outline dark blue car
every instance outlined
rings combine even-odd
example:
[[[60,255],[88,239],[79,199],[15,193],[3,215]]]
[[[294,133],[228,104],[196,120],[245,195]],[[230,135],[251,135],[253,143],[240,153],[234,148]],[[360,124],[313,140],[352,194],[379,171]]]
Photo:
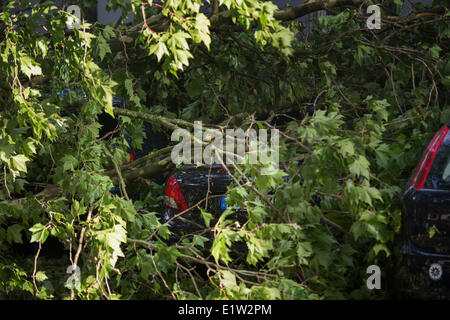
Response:
[[[450,291],[450,142],[450,122],[437,132],[425,151],[413,175],[410,184],[406,189],[402,197],[403,218],[402,223],[402,242],[397,277],[400,282],[401,289],[411,292],[430,294],[441,294],[448,295]]]

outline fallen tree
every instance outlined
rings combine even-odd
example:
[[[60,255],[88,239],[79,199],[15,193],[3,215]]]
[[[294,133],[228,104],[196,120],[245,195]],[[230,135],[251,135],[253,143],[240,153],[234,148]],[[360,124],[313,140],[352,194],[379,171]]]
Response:
[[[0,294],[15,298],[124,299],[157,298],[301,299],[386,297],[389,291],[370,292],[365,287],[366,266],[372,264],[391,268],[395,237],[402,223],[398,197],[432,133],[449,118],[449,42],[448,11],[438,4],[400,17],[395,2],[382,2],[382,29],[366,29],[365,3],[358,1],[313,1],[280,11],[268,1],[215,1],[208,17],[199,10],[198,1],[165,1],[161,7],[138,1],[122,7],[134,10],[136,20],[131,27],[120,23],[114,26],[81,24],[80,29],[66,31],[67,14],[62,11],[53,12],[45,22],[46,34],[35,35],[42,13],[50,11],[49,2],[37,4],[28,16],[9,10],[17,3],[2,4],[0,52]],[[178,128],[192,129],[195,120],[220,130],[231,128],[280,129],[280,160],[290,177],[285,181],[280,170],[268,175],[258,175],[262,163],[235,165],[233,183],[228,190],[229,206],[248,213],[244,225],[225,215],[216,225],[209,225],[208,211],[201,213],[205,223],[201,232],[176,241],[170,238],[171,226],[162,220],[162,188],[153,182],[132,193],[139,181],[173,168],[169,146],[125,165],[127,143],[141,144],[144,120],[169,132]],[[99,115],[105,112],[115,116],[121,127],[118,137],[99,138]],[[326,9],[330,15],[317,19],[312,27],[294,20],[306,14]],[[63,248],[58,258],[43,254],[53,239]],[[248,252],[232,252],[233,243],[244,243]],[[124,99],[124,107],[115,109],[113,96]],[[19,254],[18,244],[33,250],[31,255]],[[121,194],[110,193],[112,186],[120,186]],[[66,274],[67,266],[81,273]],[[113,162],[114,168],[105,172],[105,166]],[[184,219],[185,211],[173,219]]]

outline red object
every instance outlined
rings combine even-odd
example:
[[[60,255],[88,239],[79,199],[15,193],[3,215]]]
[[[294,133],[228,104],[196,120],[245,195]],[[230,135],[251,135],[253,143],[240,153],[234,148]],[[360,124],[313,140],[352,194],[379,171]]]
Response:
[[[179,211],[183,211],[188,209],[184,196],[178,183],[176,178],[172,175],[166,180],[165,188],[165,192],[164,201],[166,206],[175,209]]]
[[[133,162],[135,159],[135,155],[133,153],[129,153],[130,162]]]
[[[229,170],[230,173],[234,171],[234,168],[228,168],[228,170],[225,169],[225,168],[221,168],[217,170],[217,173],[228,173]]]
[[[415,188],[415,189],[419,190],[423,187],[435,157],[443,141],[449,130],[448,126],[444,126],[443,128],[438,131],[429,144],[422,157],[414,173],[412,180],[412,184]]]

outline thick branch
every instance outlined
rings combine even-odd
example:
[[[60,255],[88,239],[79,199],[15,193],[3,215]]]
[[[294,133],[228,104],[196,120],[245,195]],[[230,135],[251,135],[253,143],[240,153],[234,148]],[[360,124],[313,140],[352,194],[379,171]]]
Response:
[[[61,195],[61,189],[56,185],[47,185],[42,191],[34,195],[34,198],[37,198],[42,197],[44,200],[52,198],[55,198]],[[27,199],[27,196],[23,198],[16,199],[12,201],[11,202],[12,205],[20,205],[23,200]]]
[[[305,2],[296,6],[285,10],[281,10],[274,13],[274,17],[279,20],[286,21],[293,20],[301,17],[316,11],[325,10],[337,7],[348,6],[350,5],[357,6],[361,5],[364,1],[360,0],[330,0],[326,1],[322,0],[318,0],[312,1]]]
[[[132,162],[128,164],[121,167],[122,171],[144,166],[148,164],[149,161],[171,152],[173,146],[169,146],[164,148],[163,148],[156,151],[148,154],[140,158],[139,158]]]
[[[120,115],[127,116],[133,118],[137,118],[145,120],[149,122],[156,123],[162,125],[166,127],[174,130],[180,128],[177,126],[182,125],[190,127],[194,127],[192,123],[181,119],[172,119],[147,113],[134,111],[120,108],[114,108],[114,113]]]
[[[166,171],[173,167],[173,164],[170,157],[167,157],[157,162],[147,166],[126,171],[122,172],[122,176],[125,181],[131,181],[135,180],[139,178],[149,177],[153,177]],[[112,178],[113,183],[117,184],[118,180],[116,176]]]
[[[285,10],[279,10],[274,13],[274,17],[279,20],[284,21],[293,20],[314,12],[327,9],[351,5],[356,6],[363,4],[364,0],[315,0],[306,2]],[[211,30],[221,30],[223,25],[233,25],[231,17],[231,10],[227,10],[212,14],[209,19],[210,21]],[[159,32],[167,30],[170,24],[169,18],[168,18],[160,13],[149,18],[146,18],[146,22],[153,31]],[[122,46],[122,41],[131,42],[138,34],[144,25],[143,22],[128,30],[127,34],[118,39],[112,39],[111,42],[118,42],[118,46]],[[371,0],[367,1],[368,4]]]
[[[135,168],[123,170],[123,168],[119,169],[122,170],[122,177],[123,181],[128,182],[135,180],[139,178],[150,178],[169,170],[173,167],[173,164],[170,157],[167,157],[161,160],[144,167]],[[38,193],[33,195],[32,197],[37,199],[42,197],[42,199],[47,200],[58,197],[63,193],[60,187],[56,185],[47,185],[44,189]],[[107,176],[111,177],[114,184],[119,184],[120,180],[118,176],[118,170],[110,170],[104,173]],[[11,201],[11,205],[21,205],[22,201],[30,198],[28,197],[23,197]]]

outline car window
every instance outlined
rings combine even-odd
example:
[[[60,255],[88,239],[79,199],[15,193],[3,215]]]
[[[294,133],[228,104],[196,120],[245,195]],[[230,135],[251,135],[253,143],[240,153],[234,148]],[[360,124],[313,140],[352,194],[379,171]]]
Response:
[[[444,171],[442,177],[443,180],[448,183],[449,181],[450,183],[450,157],[448,157],[447,163],[446,163]]]
[[[438,151],[431,167],[426,181],[424,187],[428,189],[440,189],[444,184],[448,185],[450,182],[450,131],[446,136]]]

